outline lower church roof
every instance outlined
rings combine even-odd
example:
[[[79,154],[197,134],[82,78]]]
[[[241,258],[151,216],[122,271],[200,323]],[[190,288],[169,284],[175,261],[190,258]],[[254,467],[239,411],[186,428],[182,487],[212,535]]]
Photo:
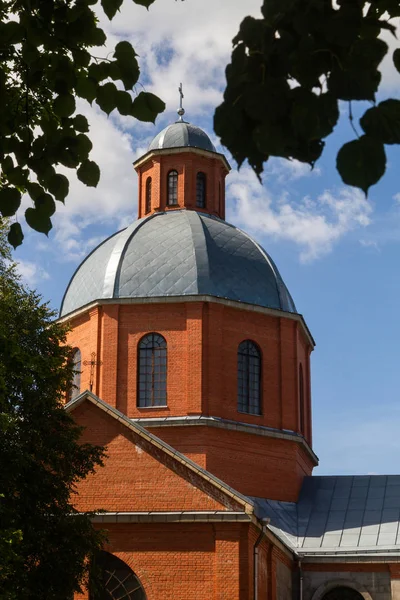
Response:
[[[255,498],[259,518],[270,518],[269,528],[290,548],[300,555],[346,554],[391,553],[400,553],[400,475],[370,475],[366,476],[317,476],[305,477],[298,503]]]

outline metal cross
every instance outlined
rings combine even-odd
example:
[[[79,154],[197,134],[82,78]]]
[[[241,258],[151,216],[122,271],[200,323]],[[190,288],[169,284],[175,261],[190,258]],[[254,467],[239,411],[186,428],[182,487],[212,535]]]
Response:
[[[183,116],[185,113],[185,111],[182,105],[182,101],[184,97],[182,83],[180,83],[180,85],[178,89],[180,96],[180,105],[178,110],[177,111],[177,112],[179,116],[179,121],[181,121],[183,120]]]
[[[92,351],[91,355],[91,359],[90,361],[86,360],[82,362],[85,366],[90,365],[90,371],[89,388],[91,392],[93,390],[94,376],[95,366],[103,364],[102,363],[102,361],[96,361],[96,353]]]

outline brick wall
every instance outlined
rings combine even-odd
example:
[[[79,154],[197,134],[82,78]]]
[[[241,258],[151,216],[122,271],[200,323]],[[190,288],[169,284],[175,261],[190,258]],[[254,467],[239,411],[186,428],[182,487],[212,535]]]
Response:
[[[139,209],[138,214],[139,218],[157,211],[172,210],[186,208],[215,215],[224,218],[225,214],[225,186],[224,181],[228,171],[225,163],[220,155],[204,152],[186,150],[182,152],[173,152],[152,154],[136,168],[139,179]],[[167,206],[167,182],[168,172],[175,169],[178,173],[178,201],[177,206]],[[196,177],[198,172],[203,172],[206,176],[206,206],[203,210],[196,207]],[[151,211],[146,214],[146,182],[149,176],[152,180]]]
[[[110,512],[149,511],[211,510],[225,510],[225,505],[218,500],[212,487],[205,481],[203,488],[198,489],[202,482],[198,475],[182,468],[176,473],[170,459],[159,453],[158,449],[147,445],[126,427],[90,403],[86,402],[75,409],[73,414],[77,423],[85,427],[82,440],[106,447],[107,457],[103,466],[78,484],[77,489],[78,494],[75,504],[79,510],[95,510],[102,509]],[[231,505],[231,510],[238,510],[237,506]]]
[[[69,344],[81,348],[82,362],[90,360],[91,352],[96,351],[97,364],[93,376],[93,392],[131,418],[195,415],[205,415],[280,429],[299,430],[299,396],[298,367],[301,360],[304,364],[305,389],[309,389],[308,374],[310,344],[302,333],[298,322],[288,318],[243,310],[215,303],[188,302],[132,305],[127,304],[103,305],[72,321],[73,329],[69,335]],[[182,452],[243,493],[290,501],[296,500],[304,475],[311,474],[313,466],[310,456],[296,442],[216,429],[192,428],[186,429],[160,429],[154,432]],[[167,407],[136,407],[138,344],[143,335],[152,331],[160,333],[166,339],[168,351]],[[260,347],[262,355],[262,416],[239,413],[237,409],[237,347],[245,339],[254,340]],[[90,365],[82,365],[82,390],[89,387]],[[305,433],[311,439],[310,423]]]

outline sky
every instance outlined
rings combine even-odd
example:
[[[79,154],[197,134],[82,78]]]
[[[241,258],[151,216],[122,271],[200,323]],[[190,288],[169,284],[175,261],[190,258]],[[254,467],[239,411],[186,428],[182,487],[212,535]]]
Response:
[[[342,117],[313,172],[307,165],[275,159],[266,163],[262,186],[248,167],[238,169],[213,132],[213,112],[221,101],[225,82],[224,72],[240,22],[247,15],[259,16],[260,0],[157,0],[149,11],[126,0],[121,11],[111,23],[101,12],[98,17],[108,36],[107,47],[98,50],[104,58],[122,38],[129,40],[139,55],[141,74],[138,90],[144,89],[160,96],[167,103],[166,111],[151,125],[112,113],[109,118],[82,100],[80,111],[87,116],[91,125],[90,136],[94,146],[91,156],[101,167],[101,181],[96,189],[84,187],[69,170],[70,193],[64,205],[58,203],[49,238],[25,228],[25,242],[15,253],[23,279],[57,310],[69,280],[77,266],[90,251],[105,238],[133,221],[137,215],[137,178],[131,163],[145,152],[149,142],[164,127],[175,120],[179,102],[178,85],[183,82],[185,118],[207,131],[218,151],[225,153],[232,167],[227,183],[227,220],[253,235],[274,259],[316,342],[312,359],[313,447],[321,462],[314,474],[381,474],[400,473],[400,394],[399,390],[400,290],[400,151],[389,147],[387,171],[384,179],[370,190],[368,200],[359,190],[343,185],[336,171],[334,158],[342,144],[354,138],[345,103],[341,108]],[[400,96],[400,75],[393,69],[390,58],[382,64],[383,79],[380,99]],[[353,108],[355,118],[362,115],[367,105],[361,102]]]

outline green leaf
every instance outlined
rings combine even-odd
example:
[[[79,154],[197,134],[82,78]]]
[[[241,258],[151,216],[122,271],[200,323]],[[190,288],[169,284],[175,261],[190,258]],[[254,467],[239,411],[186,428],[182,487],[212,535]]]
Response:
[[[25,212],[25,217],[28,225],[33,229],[41,233],[48,234],[52,227],[51,221],[49,217],[46,213],[36,209],[37,208],[28,208]]]
[[[69,183],[68,178],[61,174],[54,174],[50,179],[48,183],[48,188],[51,194],[53,194],[56,199],[64,203],[64,201],[69,192]]]
[[[2,160],[1,165],[1,171],[7,174],[13,170],[14,168],[14,164],[13,160],[11,156],[7,156]]]
[[[100,170],[98,166],[95,162],[88,160],[84,160],[78,169],[77,173],[78,179],[86,185],[92,187],[97,187],[100,177]]]
[[[14,248],[15,249],[22,244],[24,237],[20,223],[14,222],[10,227],[8,235],[8,240],[9,242]]]
[[[156,0],[132,0],[137,4],[143,6],[147,8]]]
[[[53,101],[53,109],[55,113],[60,117],[68,117],[74,113],[76,107],[74,95],[70,94],[61,94]]]
[[[73,125],[76,130],[80,132],[85,133],[89,131],[89,125],[86,117],[80,114],[79,114],[74,117],[73,121]]]
[[[97,82],[103,81],[109,77],[110,73],[110,63],[106,61],[103,61],[99,63],[93,63],[89,66],[88,73],[89,77]]]
[[[96,102],[103,111],[108,115],[116,108],[117,102],[117,97],[118,91],[114,83],[108,82],[98,88]]]
[[[81,133],[76,137],[77,143],[77,149],[78,155],[81,160],[87,158],[93,146],[91,140],[85,135]]]
[[[86,67],[90,64],[91,57],[90,53],[83,49],[72,49],[72,54],[75,65],[75,66],[80,67]]]
[[[23,41],[25,35],[25,31],[19,22],[12,20],[5,23],[2,23],[1,32],[0,31],[3,45],[9,44],[12,45],[20,43]]]
[[[123,0],[101,0],[101,4],[104,11],[109,20],[112,20],[115,15],[120,8],[122,4]]]
[[[400,144],[400,100],[390,99],[382,102],[377,106],[367,110],[360,120],[360,124],[366,134],[379,140],[385,144]]]
[[[125,91],[119,90],[117,96],[117,108],[118,110],[121,115],[129,115],[131,114],[132,106],[132,99],[129,93]]]
[[[139,66],[136,57],[136,53],[131,44],[125,40],[117,44],[115,49],[114,56],[116,60],[119,73],[126,90],[131,89],[138,80],[140,72]]]
[[[165,110],[165,103],[159,98],[153,94],[148,92],[140,92],[138,96],[134,99],[132,104],[131,115],[140,121],[151,122],[155,122],[157,115]]]
[[[97,82],[93,79],[89,77],[80,77],[77,82],[76,88],[76,92],[78,96],[87,100],[91,104],[96,97],[97,93],[98,86]]]
[[[17,187],[24,187],[26,184],[29,171],[18,166],[13,169],[7,173],[8,182]]]
[[[393,62],[395,67],[400,74],[400,48],[398,48],[394,50],[393,55]]]
[[[49,217],[53,215],[56,209],[55,203],[51,195],[47,193],[45,193],[40,196],[34,201],[35,205],[35,209],[42,214]]]
[[[45,193],[45,192],[42,186],[35,182],[28,182],[26,187],[31,199],[35,201],[39,196]]]
[[[20,191],[13,187],[6,187],[0,190],[0,211],[3,217],[10,217],[14,215],[17,211],[21,203],[21,195]]]
[[[365,135],[359,139],[346,143],[339,151],[337,157],[337,169],[344,183],[360,188],[367,194],[369,188],[378,182],[385,172],[386,166],[386,157],[383,144],[380,141]]]

